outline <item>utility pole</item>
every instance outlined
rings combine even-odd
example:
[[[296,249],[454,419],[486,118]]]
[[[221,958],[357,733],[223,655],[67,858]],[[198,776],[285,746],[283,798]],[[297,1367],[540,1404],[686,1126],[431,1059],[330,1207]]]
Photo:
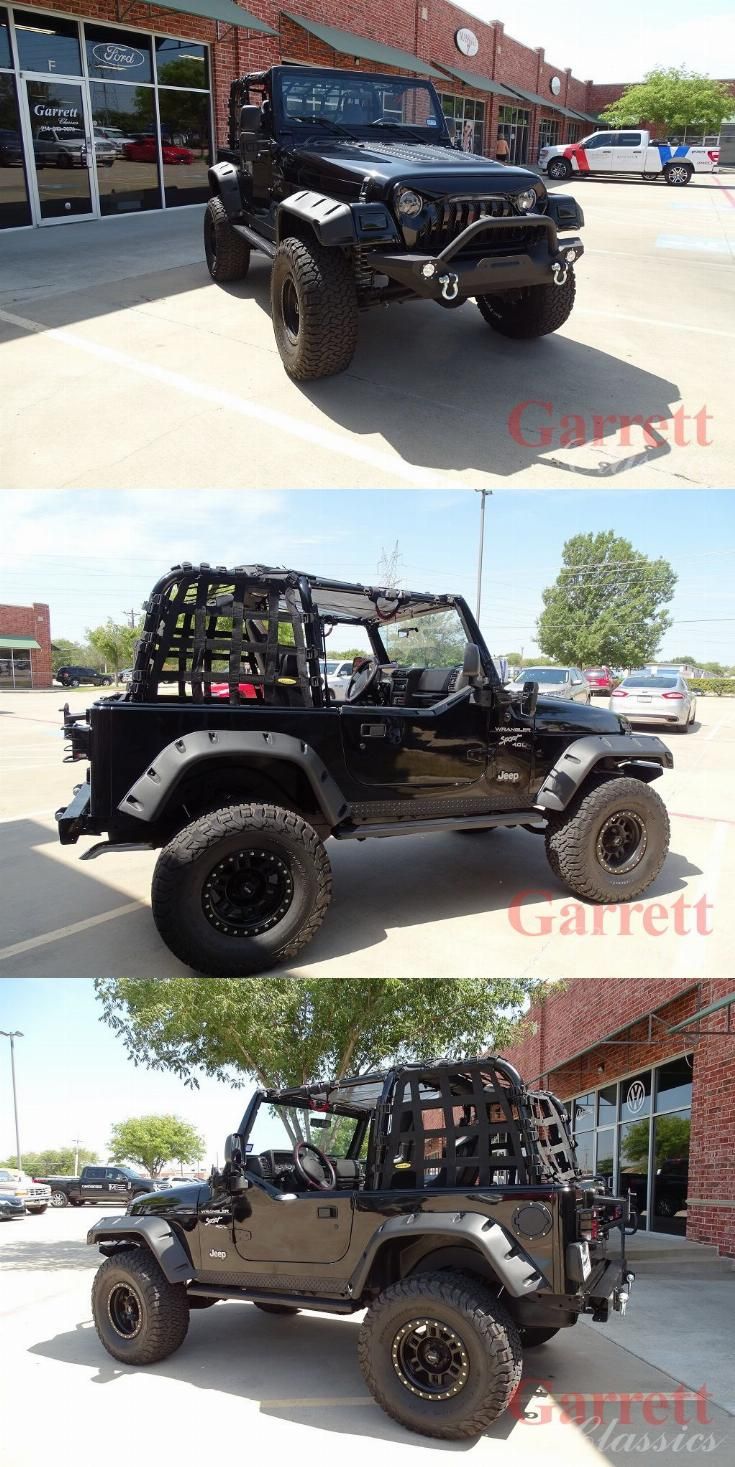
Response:
[[[19,1037],[24,1037],[22,1031],[0,1031],[0,1035],[10,1038],[11,1069],[14,1115],[16,1143],[16,1154],[18,1170],[22,1172],[22,1164],[19,1131],[16,1079],[14,1057],[14,1038]]]
[[[131,629],[134,630],[136,625],[137,615],[135,608],[130,609],[125,611],[124,615],[129,618],[129,624]]]
[[[75,1149],[74,1154],[74,1166],[73,1168],[75,1177],[79,1174],[79,1154],[80,1138],[71,1138]]]
[[[488,495],[492,495],[493,491],[482,489],[476,489],[475,492],[479,493],[481,497],[480,528],[478,562],[476,604],[476,620],[479,628],[480,621],[482,592],[482,581],[484,546],[485,520],[485,500]]]

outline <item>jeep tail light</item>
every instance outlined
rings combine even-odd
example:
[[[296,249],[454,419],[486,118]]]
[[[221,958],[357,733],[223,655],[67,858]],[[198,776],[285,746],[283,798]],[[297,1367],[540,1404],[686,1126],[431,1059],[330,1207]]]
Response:
[[[596,1241],[600,1235],[600,1224],[598,1211],[593,1208],[582,1211],[579,1218],[579,1235],[582,1240],[587,1241]]]
[[[673,700],[681,700],[685,697],[684,693],[677,691],[668,691],[670,692],[665,692],[661,695],[664,699]]]

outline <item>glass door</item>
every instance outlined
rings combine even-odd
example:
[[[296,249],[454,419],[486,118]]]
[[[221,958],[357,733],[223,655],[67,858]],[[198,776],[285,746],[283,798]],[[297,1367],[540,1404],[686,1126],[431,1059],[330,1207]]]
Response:
[[[32,175],[39,222],[45,224],[97,215],[93,137],[85,86],[78,81],[25,74],[24,81],[26,112],[25,124],[27,157],[32,163]]]

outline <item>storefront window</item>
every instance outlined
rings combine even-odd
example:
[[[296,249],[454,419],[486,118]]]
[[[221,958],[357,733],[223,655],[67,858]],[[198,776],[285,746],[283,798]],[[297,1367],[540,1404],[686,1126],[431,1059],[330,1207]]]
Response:
[[[530,110],[508,106],[501,106],[499,110],[498,137],[502,136],[506,139],[509,149],[508,161],[512,163],[525,163],[528,157],[530,126]]]
[[[656,1111],[674,1110],[691,1105],[692,1087],[692,1070],[690,1060],[684,1057],[663,1066],[657,1070],[656,1099]]]
[[[81,57],[77,23],[41,12],[27,12],[15,10],[14,15],[17,43],[21,70],[52,74],[76,76],[81,75]]]
[[[463,151],[479,153],[484,152],[485,110],[484,104],[471,98],[449,94],[442,94],[440,100],[450,134]]]
[[[158,93],[161,131],[161,140],[166,206],[172,207],[207,201],[209,194],[207,171],[211,160],[210,139],[209,96],[205,93],[160,88]]]
[[[88,215],[92,210],[90,173],[91,161],[87,138],[82,84],[55,80],[39,81],[29,79],[25,81],[30,118],[34,161],[42,219],[56,219]]]
[[[0,229],[27,225],[32,222],[24,164],[18,104],[15,80],[12,75],[0,74]]]
[[[598,1105],[597,1120],[600,1125],[613,1124],[617,1118],[617,1086],[613,1084],[602,1089],[597,1093]]]
[[[626,1121],[649,1115],[651,1107],[651,1088],[652,1076],[649,1070],[622,1082],[621,1089],[621,1120]]]
[[[620,1162],[619,1185],[621,1193],[625,1195],[632,1191],[639,1218],[642,1223],[647,1220],[648,1206],[649,1134],[651,1121],[647,1118],[625,1123],[620,1127]]]
[[[575,1132],[592,1129],[595,1121],[595,1098],[594,1091],[577,1098],[574,1103],[573,1125]]]
[[[614,1163],[615,1131],[613,1127],[598,1130],[597,1139],[595,1170],[596,1174],[612,1179],[614,1175]]]
[[[0,9],[0,69],[5,68],[12,68],[13,63],[10,42],[8,18],[8,13],[4,9]]]
[[[541,119],[539,126],[539,148],[556,145],[559,141],[560,133],[560,124],[559,120],[553,119]]]
[[[160,85],[201,90],[207,90],[209,86],[207,49],[202,45],[192,41],[157,37],[155,42],[157,79]]]
[[[686,1224],[686,1202],[688,1186],[690,1132],[691,1122],[689,1109],[680,1112],[660,1115],[654,1120],[654,1164],[652,1218],[652,1227],[658,1231],[684,1233]]]
[[[160,208],[154,92],[151,87],[134,87],[112,83],[92,82],[90,86],[93,123],[96,135],[114,145],[115,155],[102,166],[98,163],[98,183],[101,214],[108,215]]]
[[[592,1175],[594,1171],[594,1132],[575,1134],[577,1146],[576,1155],[576,1163],[579,1169],[586,1175]]]
[[[6,689],[32,687],[33,683],[31,659],[28,651],[12,648],[3,650],[0,654],[0,688]]]
[[[85,35],[87,66],[90,78],[139,84],[153,82],[151,46],[151,36],[85,24]]]

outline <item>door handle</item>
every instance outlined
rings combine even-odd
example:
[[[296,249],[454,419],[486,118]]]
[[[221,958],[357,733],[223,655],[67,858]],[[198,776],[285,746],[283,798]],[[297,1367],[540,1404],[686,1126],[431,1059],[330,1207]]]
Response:
[[[320,1206],[317,1210],[317,1214],[318,1218],[328,1219],[337,1217],[337,1208],[333,1206]]]
[[[360,726],[360,738],[384,739],[387,734],[387,725],[383,722],[375,722],[373,723],[362,723]]]

